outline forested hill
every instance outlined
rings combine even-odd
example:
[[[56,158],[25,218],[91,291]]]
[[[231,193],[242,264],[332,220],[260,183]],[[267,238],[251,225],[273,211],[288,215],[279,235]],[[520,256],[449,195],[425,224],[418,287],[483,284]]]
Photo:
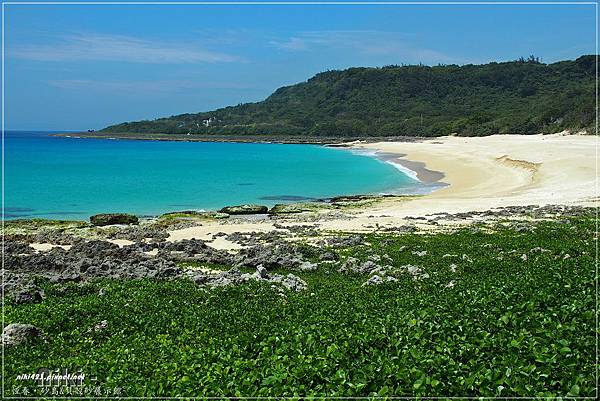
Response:
[[[593,131],[595,112],[595,56],[583,56],[574,61],[564,61],[545,65],[532,58],[525,60],[481,65],[409,66],[388,66],[380,68],[354,68],[320,73],[305,82],[278,89],[264,101],[193,114],[185,114],[149,121],[130,122],[107,127],[102,132],[223,135],[320,136],[328,137],[387,136],[437,136],[455,133],[462,135],[485,135],[497,133],[522,133],[527,134],[560,132],[565,129]]]

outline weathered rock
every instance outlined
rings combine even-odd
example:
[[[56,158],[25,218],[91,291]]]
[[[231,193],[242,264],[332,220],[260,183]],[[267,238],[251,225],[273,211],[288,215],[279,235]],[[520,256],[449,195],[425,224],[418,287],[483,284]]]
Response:
[[[390,276],[386,276],[372,275],[366,282],[361,285],[363,286],[374,285],[378,285],[383,284],[386,282],[395,282],[398,280],[394,277]]]
[[[280,268],[295,269],[301,265],[303,256],[299,250],[297,245],[284,242],[265,245],[259,245],[248,248],[242,249],[233,257],[233,265],[249,267],[255,268],[261,265],[268,269]]]
[[[429,274],[423,271],[420,267],[412,265],[408,264],[410,265],[405,265],[400,268],[402,268],[407,270],[414,280],[426,279],[429,278]]]
[[[355,269],[354,268],[354,272],[359,273],[369,273],[381,267],[377,264],[370,260],[368,260],[362,264]]]
[[[410,233],[414,232],[418,230],[416,226],[410,225],[400,225],[402,226],[397,226],[382,228],[381,231],[389,232]]]
[[[256,272],[258,277],[265,279],[266,279],[270,276],[269,275],[266,268],[265,268],[261,265],[260,264],[257,268]]]
[[[260,214],[266,214],[268,211],[268,207],[262,205],[248,204],[243,205],[229,206],[223,208],[218,212],[225,213],[229,215],[237,215]]]
[[[366,282],[362,284],[362,286],[371,285],[376,285],[383,284],[384,281],[383,280],[380,276],[376,275],[370,277]]]
[[[280,204],[275,205],[269,210],[269,214],[273,215],[290,214],[295,214],[305,212],[314,212],[320,210],[320,209],[331,208],[331,206],[325,203],[307,202],[302,203]]]
[[[307,283],[298,277],[291,273],[281,279],[281,284],[288,289],[294,291],[298,292],[306,289],[307,287]]]
[[[331,252],[325,252],[319,256],[319,259],[322,261],[333,261],[337,260],[337,256],[333,253]]]
[[[343,247],[343,248],[356,246],[364,243],[364,239],[361,235],[355,234],[357,235],[353,235],[342,237],[332,237],[327,240],[328,244],[333,247]]]
[[[98,214],[90,217],[90,223],[96,226],[101,226],[117,224],[138,224],[139,220],[136,216],[130,214],[120,213],[110,213],[106,214]]]
[[[106,234],[107,238],[114,239],[124,239],[138,243],[137,246],[144,246],[152,244],[143,243],[146,239],[150,239],[154,242],[161,242],[167,239],[169,235],[167,231],[163,228],[152,225],[142,225],[138,226],[116,227],[111,227],[103,230]],[[175,229],[172,226],[171,229]]]
[[[42,337],[41,330],[34,326],[29,324],[13,323],[5,327],[2,334],[2,343],[6,346],[15,346],[27,343],[33,341],[38,338]]]
[[[312,271],[317,270],[318,266],[317,264],[306,261],[304,262],[302,262],[298,268],[303,271]]]
[[[368,260],[363,263],[352,257],[349,257],[341,266],[338,271],[341,272],[359,273],[360,274],[371,273],[374,271],[383,269],[382,267],[371,260]]]
[[[44,293],[41,289],[37,288],[28,288],[18,292],[15,296],[14,303],[16,304],[37,303],[41,302],[44,298]]]
[[[5,240],[3,250],[5,254],[12,254],[16,255],[21,254],[29,254],[34,252],[34,249],[29,246],[28,244],[9,240]]]
[[[208,276],[207,278],[206,285],[213,287],[218,287],[232,285],[237,285],[248,281],[252,279],[252,275],[248,274],[242,274],[240,270],[236,268],[233,268],[228,271],[224,271],[214,276]]]
[[[209,278],[207,274],[203,272],[195,270],[190,270],[192,271],[186,271],[185,273],[195,284],[199,285],[203,285],[207,282]]]
[[[353,257],[348,257],[339,268],[339,272],[344,272],[351,271],[360,263],[359,260]]]

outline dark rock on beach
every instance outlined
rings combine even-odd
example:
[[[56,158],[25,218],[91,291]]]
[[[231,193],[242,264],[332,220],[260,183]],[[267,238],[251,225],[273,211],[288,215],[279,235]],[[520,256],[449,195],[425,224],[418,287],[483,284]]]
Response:
[[[98,214],[90,217],[90,223],[96,226],[101,226],[117,224],[138,224],[139,221],[137,217],[133,215],[121,213],[111,213],[107,214]]]
[[[310,202],[306,202],[302,203],[277,204],[272,207],[269,211],[269,215],[277,215],[294,214],[306,212],[314,212],[324,208],[330,207],[329,205],[324,203]]]
[[[269,211],[267,206],[250,204],[243,204],[245,205],[228,206],[223,208],[218,212],[225,213],[231,215],[238,215],[259,214],[265,214]]]
[[[356,234],[355,235],[332,237],[327,240],[328,245],[332,247],[339,248],[345,248],[360,245],[364,243],[364,239],[362,235]]]
[[[292,269],[299,268],[303,261],[303,256],[296,245],[282,241],[282,242],[273,244],[259,245],[248,248],[242,249],[232,258],[235,265],[240,266],[256,268],[262,266],[267,269],[284,268]]]

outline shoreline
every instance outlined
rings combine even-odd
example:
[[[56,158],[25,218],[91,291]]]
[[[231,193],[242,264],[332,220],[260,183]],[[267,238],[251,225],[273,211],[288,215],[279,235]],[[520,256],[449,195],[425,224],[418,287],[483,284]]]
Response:
[[[445,175],[442,171],[436,171],[427,168],[426,163],[422,162],[405,159],[406,154],[398,153],[393,153],[375,152],[373,156],[383,161],[392,165],[410,177],[419,182],[426,184],[431,184],[438,183],[448,185],[442,182]]]
[[[350,211],[337,212],[339,216],[327,210],[317,212],[309,218],[304,218],[304,212],[297,215],[295,224],[307,219],[323,229],[341,231],[366,231],[375,224],[385,227],[400,224],[408,218],[443,213],[460,213],[489,210],[500,207],[555,204],[568,205],[596,206],[595,146],[598,140],[595,136],[573,135],[496,135],[484,137],[468,138],[451,136],[413,142],[366,142],[343,143],[337,146],[371,155],[389,163],[396,163],[415,172],[418,179],[425,184],[444,185],[429,193],[416,197],[380,197],[356,206]],[[267,219],[256,222],[243,222],[241,228],[267,230],[273,229],[273,220]],[[210,223],[202,228],[203,236],[217,232],[224,225],[236,225],[235,221]],[[193,236],[199,227],[185,234]]]
[[[416,142],[424,140],[424,137],[410,136],[368,137],[313,137],[297,136],[255,135],[212,135],[190,134],[159,134],[119,133],[91,132],[69,132],[67,133],[53,133],[48,136],[78,139],[130,140],[149,141],[200,142],[246,143],[298,144],[315,145],[321,145],[333,147],[350,147],[352,143],[388,141],[401,142]]]
[[[347,194],[333,193],[329,196],[322,198],[311,198],[292,200],[282,199],[273,203],[257,201],[256,204],[264,204],[270,208],[280,203],[293,205],[304,203],[327,204],[332,199],[340,197],[365,197],[404,196],[422,195],[440,188],[440,186],[432,186],[428,185],[437,181],[438,176],[431,178],[431,173],[438,174],[441,178],[443,174],[427,170],[422,163],[406,161],[398,158],[403,155],[365,152],[355,152],[351,145],[363,143],[362,141],[336,143],[313,144],[313,145],[337,149],[378,160],[392,166],[403,174],[419,183],[419,187],[414,191],[401,186],[378,192],[359,192]],[[81,217],[73,216],[66,219],[50,214],[45,216],[29,215],[12,216],[9,214],[4,216],[6,221],[31,220],[70,221],[88,221],[89,217],[83,212]],[[98,211],[94,213],[124,213],[133,214],[142,219],[155,219],[165,214],[178,212],[183,210],[176,208],[166,208],[158,213],[137,213],[126,210]],[[101,138],[81,137],[76,133],[55,133],[48,136],[78,139],[128,140],[130,139],[106,137]],[[234,202],[222,204],[217,207],[187,206],[189,210],[204,212],[216,211],[223,207],[240,204]],[[137,140],[153,140],[137,138]],[[273,142],[258,142],[264,144]]]

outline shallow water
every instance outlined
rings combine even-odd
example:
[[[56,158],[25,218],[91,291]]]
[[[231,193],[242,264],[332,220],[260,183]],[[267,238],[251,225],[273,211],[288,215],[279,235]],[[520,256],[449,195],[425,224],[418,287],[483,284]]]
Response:
[[[387,163],[372,157],[352,153],[347,150],[311,145],[216,143],[115,140],[52,137],[46,132],[19,132],[5,133],[5,219],[38,217],[68,219],[86,219],[93,214],[107,212],[126,212],[141,215],[157,215],[169,211],[195,209],[217,209],[226,205],[246,203],[272,204],[341,195],[376,193],[421,193],[424,186]]]

